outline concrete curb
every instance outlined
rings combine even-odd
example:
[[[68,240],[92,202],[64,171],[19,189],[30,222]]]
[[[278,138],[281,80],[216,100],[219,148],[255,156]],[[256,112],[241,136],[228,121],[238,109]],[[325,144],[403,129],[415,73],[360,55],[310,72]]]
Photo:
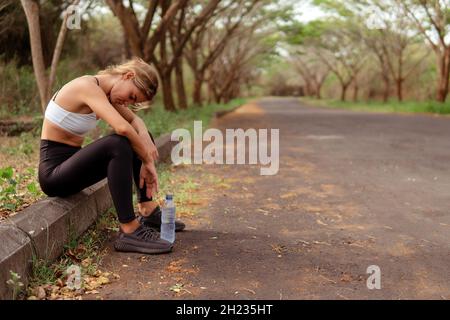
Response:
[[[12,217],[6,221],[0,223],[0,282],[0,300],[12,299],[12,289],[5,282],[11,278],[10,271],[14,272],[21,276],[21,282],[27,287],[28,278],[31,273],[33,257],[43,258],[52,261],[59,257],[63,251],[65,244],[73,237],[78,237],[86,231],[96,220],[98,216],[113,206],[106,178],[96,184],[85,189],[79,193],[66,198],[52,197],[41,200],[25,209],[19,214]],[[170,157],[172,147],[179,142],[170,140],[171,134],[167,133],[157,138],[155,142],[161,161],[167,161]],[[213,121],[239,108],[237,107],[230,110],[215,112]]]
[[[104,212],[111,207],[112,202],[106,180],[105,179],[75,195],[65,198],[51,197],[40,201],[23,210],[20,214],[14,216],[0,225],[0,241],[2,245],[0,249],[0,299],[12,299],[12,289],[5,284],[10,277],[10,270],[20,275],[23,283],[27,285],[31,271],[33,257],[43,258],[53,261],[62,253],[64,246],[70,238],[81,235],[97,218],[99,214]]]

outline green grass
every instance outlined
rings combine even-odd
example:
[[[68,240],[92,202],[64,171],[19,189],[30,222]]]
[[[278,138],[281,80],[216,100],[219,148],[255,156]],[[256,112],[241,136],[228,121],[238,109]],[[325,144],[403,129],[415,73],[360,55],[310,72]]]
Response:
[[[193,106],[185,110],[178,110],[175,112],[169,112],[164,109],[162,104],[158,103],[153,106],[148,112],[142,111],[138,112],[138,114],[144,121],[155,138],[162,134],[171,132],[175,129],[180,128],[192,129],[194,120],[201,120],[204,127],[208,126],[213,115],[216,111],[223,110],[229,110],[245,103],[246,99],[235,99],[226,104],[211,104],[200,107]]]
[[[189,204],[198,200],[198,197],[195,191],[199,186],[194,177],[188,175],[184,176],[174,175],[174,168],[171,164],[163,163],[159,163],[157,167],[158,174],[159,188],[158,198],[163,199],[166,194],[174,194],[175,204],[177,208],[177,212],[190,212],[195,215],[196,211],[194,207],[193,209]]]
[[[0,79],[0,119],[13,119],[19,116],[31,116],[39,121],[42,114],[38,90],[35,77],[32,66],[18,66],[17,62],[13,60],[8,63],[0,62],[0,73],[2,76]],[[84,74],[93,74],[94,70],[82,70],[73,59],[61,60],[58,66],[56,77],[52,92],[54,92],[70,80]]]
[[[379,101],[358,101],[360,102],[347,101],[343,102],[338,100],[326,99],[319,100],[317,99],[304,97],[299,100],[308,104],[324,107],[348,109],[358,111],[388,112],[409,113],[422,113],[445,114],[450,114],[450,102],[442,103],[434,101],[406,101],[402,102],[394,101],[389,101],[386,103]]]
[[[12,300],[15,300],[22,294],[24,285],[22,281],[21,280],[21,276],[11,270],[10,271],[10,277],[6,282],[6,283],[12,290]]]
[[[39,98],[32,66],[26,66],[18,67],[16,60],[11,62],[7,64],[0,62],[0,72],[2,76],[0,79],[0,119],[5,118],[10,118],[14,116],[31,115],[39,113],[39,107],[33,108],[33,106],[39,106]]]
[[[32,132],[22,132],[18,137],[18,144],[16,145],[8,146],[0,145],[0,152],[1,152],[10,156],[28,156],[32,154],[36,149],[36,135]]]
[[[23,205],[27,203],[33,202],[41,198],[43,194],[40,189],[37,182],[37,170],[33,167],[29,167],[20,172],[16,170],[13,167],[10,166],[6,167],[0,167],[0,213],[9,212],[14,212]],[[2,218],[0,214],[0,221]]]

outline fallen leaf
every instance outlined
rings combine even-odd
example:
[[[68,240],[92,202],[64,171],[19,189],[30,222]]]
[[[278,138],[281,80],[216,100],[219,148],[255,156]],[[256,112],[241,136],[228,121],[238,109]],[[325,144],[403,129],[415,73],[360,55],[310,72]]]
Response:
[[[82,268],[83,267],[85,268],[90,267],[88,266],[92,264],[92,260],[91,258],[87,258],[81,261]]]
[[[284,199],[297,196],[298,195],[294,192],[291,192],[287,193],[280,195],[280,198]]]
[[[183,284],[178,283],[173,286],[168,289],[172,291],[173,291],[177,293],[179,293],[181,290],[183,286]]]
[[[41,286],[37,286],[33,291],[33,295],[36,296],[37,299],[41,300],[45,299],[47,295],[45,289]]]
[[[100,276],[97,281],[100,285],[108,284],[110,282],[108,278],[104,276]]]
[[[343,282],[350,282],[352,281],[352,277],[348,274],[344,274],[341,278],[340,280]]]

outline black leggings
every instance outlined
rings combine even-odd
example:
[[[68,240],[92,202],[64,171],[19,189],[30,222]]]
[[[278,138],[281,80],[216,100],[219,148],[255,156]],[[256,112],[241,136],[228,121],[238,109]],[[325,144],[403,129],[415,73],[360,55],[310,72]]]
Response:
[[[119,223],[127,223],[135,219],[132,196],[132,179],[135,183],[139,202],[153,200],[146,196],[146,186],[139,188],[140,170],[142,163],[133,149],[127,137],[112,133],[93,142],[83,148],[49,140],[41,139],[40,146],[40,157],[38,177],[42,192],[51,197],[65,197],[75,194],[107,177],[109,189],[118,215]]]

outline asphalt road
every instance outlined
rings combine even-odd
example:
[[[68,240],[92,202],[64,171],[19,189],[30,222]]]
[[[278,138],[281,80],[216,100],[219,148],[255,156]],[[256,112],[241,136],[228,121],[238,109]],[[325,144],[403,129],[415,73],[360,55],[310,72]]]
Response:
[[[205,182],[202,186],[210,195],[209,202],[202,207],[196,217],[187,219],[188,230],[178,234],[174,252],[167,255],[147,256],[109,252],[102,267],[120,274],[120,279],[99,290],[103,299],[440,299],[450,299],[450,117],[359,112],[305,106],[295,98],[264,98],[224,117],[214,125],[218,128],[278,128],[280,132],[280,168],[278,174],[271,176],[260,176],[260,165],[208,165],[188,167],[182,170],[201,171],[224,179],[232,188],[224,188]],[[367,289],[367,268],[372,265],[380,267],[381,289]]]

